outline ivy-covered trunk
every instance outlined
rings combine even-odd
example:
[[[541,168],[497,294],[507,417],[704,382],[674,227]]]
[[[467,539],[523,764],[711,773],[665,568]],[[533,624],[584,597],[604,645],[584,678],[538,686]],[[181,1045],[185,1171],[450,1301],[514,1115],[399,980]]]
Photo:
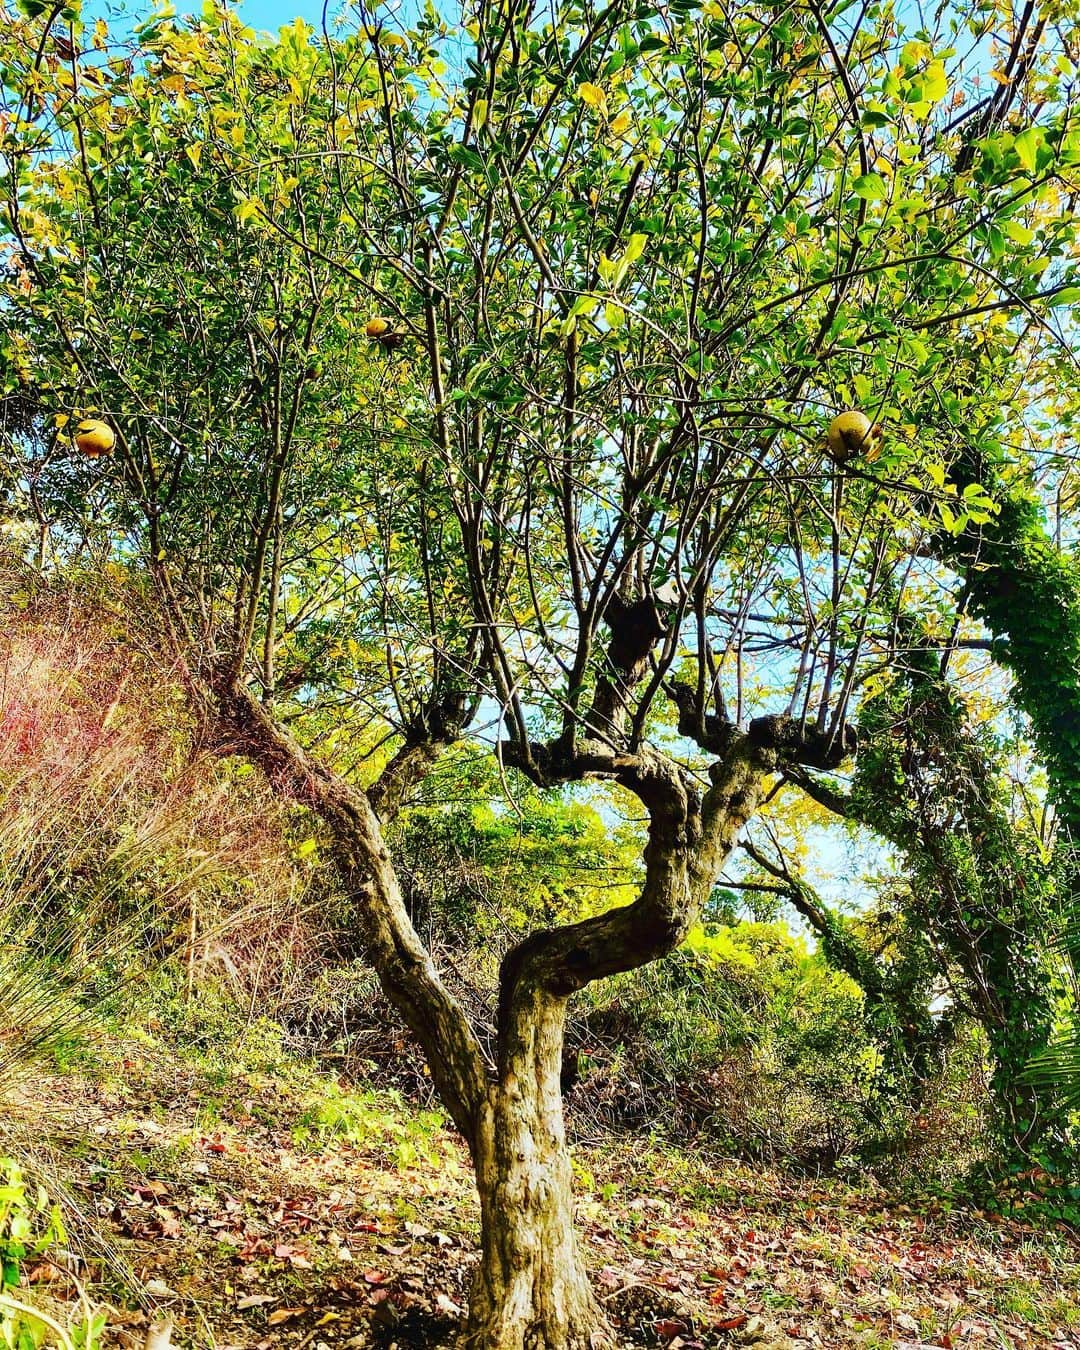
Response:
[[[970,724],[962,698],[940,674],[938,656],[913,644],[906,654],[906,674],[863,707],[861,720],[864,736],[852,794],[838,808],[885,834],[905,852],[910,870],[910,922],[933,933],[942,960],[961,974],[966,1003],[986,1033],[993,1065],[990,1082],[992,1116],[1001,1171],[1038,1162],[1049,1170],[1066,1172],[1075,1167],[1075,1154],[1068,1141],[1068,1116],[1055,1091],[1030,1081],[1029,1063],[1051,1046],[1064,990],[1062,961],[1053,944],[1056,899],[1053,872],[1033,840],[1014,828],[992,739]]]
[[[1027,939],[1004,925],[984,938],[985,962],[993,1001],[984,1019],[993,1067],[989,1086],[1001,1156],[995,1163],[999,1173],[1037,1165],[1052,1173],[1066,1175],[1076,1171],[1076,1152],[1070,1136],[1070,1112],[1054,1088],[1034,1082],[1030,1074],[1031,1061],[1045,1054],[1053,1042],[1065,987],[1058,971],[1056,979],[1050,955],[1037,949],[1038,930]]]
[[[1028,715],[1038,752],[1047,769],[1051,799],[1056,803],[1060,852],[1070,855],[1062,859],[1075,883],[1080,873],[1075,854],[1080,844],[1080,752],[1075,731],[1080,722],[1080,561],[1056,545],[1046,532],[1041,504],[1033,492],[1006,480],[1001,466],[968,446],[953,467],[953,479],[961,488],[977,483],[988,489],[998,504],[998,512],[983,525],[971,524],[957,536],[942,531],[936,538],[936,548],[943,560],[962,571],[972,612],[985,623],[995,640],[994,656],[1014,674],[1013,699]]]

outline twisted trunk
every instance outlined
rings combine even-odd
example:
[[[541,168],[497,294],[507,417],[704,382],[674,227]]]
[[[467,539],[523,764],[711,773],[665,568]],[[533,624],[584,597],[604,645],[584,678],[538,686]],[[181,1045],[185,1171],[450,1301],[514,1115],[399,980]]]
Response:
[[[369,794],[353,786],[307,754],[235,680],[225,676],[213,690],[225,751],[244,753],[262,768],[276,792],[307,804],[328,826],[340,872],[351,898],[355,925],[384,990],[421,1043],[439,1093],[471,1148],[481,1205],[481,1251],[464,1338],[471,1350],[578,1350],[606,1338],[605,1319],[593,1294],[573,1222],[572,1171],[565,1136],[560,1080],[567,999],[591,981],[652,962],[678,946],[697,917],[743,824],[761,802],[766,776],[776,767],[777,751],[733,727],[710,771],[711,785],[702,797],[692,779],[674,763],[649,750],[631,756],[593,745],[564,764],[556,753],[535,748],[529,764],[544,762],[575,780],[595,773],[622,782],[647,805],[650,821],[643,889],[634,903],[556,930],[535,933],[508,954],[501,970],[498,1061],[493,1074],[462,1008],[443,985],[407,914],[371,796],[384,806],[402,799],[404,784],[427,767],[424,753],[399,754],[391,763],[388,779]]]
[[[420,1043],[441,1099],[466,1139],[471,1137],[489,1079],[482,1050],[464,1011],[442,981],[410,919],[378,817],[367,794],[309,755],[239,683],[226,674],[213,688],[223,752],[243,754],[262,769],[270,786],[281,797],[303,803],[321,818],[330,833],[334,858],[349,900],[352,920],[364,951],[386,995]],[[393,777],[379,784],[381,802],[401,796],[400,777],[417,770],[415,759],[398,756],[392,764]]]
[[[523,1350],[527,1347],[573,1348],[592,1344],[603,1325],[574,1229],[570,1157],[565,1140],[560,1079],[566,999],[535,982],[515,988],[512,1028],[502,1037],[502,1059],[494,1081],[460,1007],[442,984],[405,911],[396,875],[368,796],[307,755],[241,687],[226,679],[215,690],[224,751],[242,752],[262,767],[274,790],[314,809],[330,830],[337,864],[352,900],[355,925],[382,987],[420,1041],[441,1097],[470,1146],[481,1204],[481,1255],[465,1331],[465,1343],[479,1350]],[[378,794],[380,802],[392,799],[399,786],[393,781]]]
[[[481,1255],[472,1290],[464,1344],[492,1350],[531,1350],[543,1347],[587,1347],[604,1329],[604,1318],[593,1294],[574,1225],[571,1161],[565,1138],[560,1078],[566,1001],[535,988],[517,1009],[500,1074],[480,1112],[471,1148],[481,1205]]]
[[[639,755],[631,769],[621,769],[651,810],[645,881],[639,898],[632,904],[557,930],[535,933],[506,955],[501,973],[498,1077],[489,1090],[471,1141],[482,1211],[482,1251],[472,1294],[465,1344],[492,1350],[576,1350],[607,1338],[607,1324],[590,1286],[573,1223],[571,1159],[565,1142],[561,1078],[566,1004],[572,994],[594,980],[649,963],[676,948],[693,925],[742,826],[761,800],[768,764],[746,738],[739,735],[725,759],[712,767],[712,786],[702,800],[673,764]]]

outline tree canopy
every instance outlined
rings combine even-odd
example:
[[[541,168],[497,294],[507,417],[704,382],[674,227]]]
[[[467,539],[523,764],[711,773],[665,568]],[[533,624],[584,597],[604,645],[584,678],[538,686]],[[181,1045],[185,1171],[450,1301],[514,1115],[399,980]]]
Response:
[[[693,927],[745,823],[786,783],[819,798],[868,735],[905,737],[892,700],[917,651],[930,654],[948,735],[908,738],[884,793],[926,857],[937,756],[993,777],[995,756],[963,758],[964,718],[998,724],[1003,665],[1016,670],[1054,798],[1069,808],[1074,730],[1024,689],[1034,664],[1006,601],[1039,593],[1028,585],[986,596],[999,525],[1022,498],[1049,568],[1062,574],[1077,389],[1071,310],[1077,299],[1075,13],[1069,5],[899,11],[891,5],[564,4],[552,11],[483,3],[446,17],[428,4],[406,30],[377,8],[319,33],[301,20],[264,39],[212,0],[188,20],[155,11],[127,38],[36,1],[2,16],[6,489],[12,530],[50,559],[121,560],[151,591],[217,735],[322,816],[355,902],[356,922],[386,989],[424,1046],[441,1093],[474,1152],[486,1226],[472,1325],[486,1345],[585,1342],[598,1320],[573,1247],[558,1077],[566,999],[593,981],[665,955]],[[449,744],[466,736],[493,756],[512,810],[518,773],[540,789],[596,780],[637,799],[649,819],[637,899],[522,938],[504,959],[494,1064],[411,925],[383,832]],[[115,428],[115,454],[86,460],[71,440],[86,415]],[[841,453],[825,434],[835,415],[860,409],[877,430]],[[1040,822],[1013,819],[1021,857],[1046,853]],[[1076,692],[1075,643],[1067,639],[1054,688]],[[999,791],[972,795],[1002,825]]]

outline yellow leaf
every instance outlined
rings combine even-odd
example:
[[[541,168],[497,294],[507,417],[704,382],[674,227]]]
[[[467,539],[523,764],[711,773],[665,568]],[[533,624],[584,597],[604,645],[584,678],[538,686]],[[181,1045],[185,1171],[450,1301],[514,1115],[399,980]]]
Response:
[[[612,121],[610,125],[610,129],[613,134],[617,136],[621,135],[629,129],[632,121],[631,114],[624,110],[617,115]]]
[[[267,1319],[267,1326],[273,1327],[281,1324],[303,1314],[308,1309],[301,1307],[284,1308],[277,1309],[270,1313]]]
[[[402,49],[407,49],[409,45],[408,39],[401,34],[394,32],[380,34],[379,43],[382,47]]]
[[[584,82],[578,86],[577,94],[588,106],[606,110],[606,95],[603,89],[596,85],[589,82]]]
[[[930,102],[937,102],[944,98],[948,91],[948,81],[943,60],[933,60],[928,65],[923,78],[923,97]]]
[[[932,50],[927,42],[919,40],[911,40],[904,44],[901,55],[901,59],[907,66],[913,66],[928,58]]]
[[[198,169],[200,161],[202,146],[201,142],[193,142],[185,147],[185,152],[194,167]]]

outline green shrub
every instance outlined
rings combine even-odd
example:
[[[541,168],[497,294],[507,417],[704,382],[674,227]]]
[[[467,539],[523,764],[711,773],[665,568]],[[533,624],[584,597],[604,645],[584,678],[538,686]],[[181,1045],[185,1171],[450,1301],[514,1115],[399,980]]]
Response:
[[[568,1076],[577,1080],[571,1100],[586,1117],[599,1111],[608,1121],[636,1128],[651,1122],[679,1134],[698,1133],[730,1151],[814,1168],[853,1164],[887,1138],[893,1151],[920,1126],[918,1111],[892,1102],[883,1088],[881,1051],[868,1028],[860,989],[781,923],[716,924],[694,930],[685,946],[665,960],[591,989],[577,1002],[570,1037],[575,1059]],[[953,1083],[958,1112],[965,1105],[960,1083]]]
[[[0,1158],[0,1262],[3,1268],[0,1283],[0,1346],[5,1350],[36,1350],[45,1345],[56,1345],[62,1350],[93,1350],[100,1345],[107,1315],[83,1302],[79,1315],[65,1324],[49,1314],[24,1302],[10,1292],[21,1282],[24,1263],[47,1254],[66,1238],[60,1210],[51,1200],[43,1186],[29,1183],[20,1164],[11,1158]]]
[[[2,1269],[0,1283],[5,1289],[19,1285],[23,1263],[29,1258],[40,1256],[66,1237],[59,1207],[52,1203],[43,1187],[28,1184],[20,1165],[10,1158],[0,1158],[0,1265]]]

